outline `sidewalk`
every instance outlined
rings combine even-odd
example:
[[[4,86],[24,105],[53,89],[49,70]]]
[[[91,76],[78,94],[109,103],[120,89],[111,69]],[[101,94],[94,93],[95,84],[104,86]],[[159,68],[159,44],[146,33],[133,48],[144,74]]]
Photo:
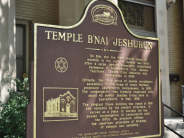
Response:
[[[164,124],[168,126],[168,127],[172,129],[181,135],[184,136],[184,125],[183,118],[181,117],[177,117],[175,118],[164,118]],[[165,130],[164,134],[164,138],[181,138],[175,134],[171,131],[164,127],[164,132]]]
[[[183,118],[181,117],[177,117],[175,118],[164,118],[164,123],[175,122],[183,122]]]

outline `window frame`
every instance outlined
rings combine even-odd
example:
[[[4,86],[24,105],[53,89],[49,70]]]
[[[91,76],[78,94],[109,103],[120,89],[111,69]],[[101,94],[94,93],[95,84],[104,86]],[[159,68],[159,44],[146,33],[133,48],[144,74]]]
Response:
[[[16,19],[16,27],[17,25],[20,26],[24,26],[25,27],[24,32],[24,38],[25,42],[24,40],[24,47],[25,45],[24,51],[23,49],[24,55],[23,56],[25,60],[24,61],[24,65],[23,69],[24,73],[27,73],[28,75],[29,71],[29,21],[26,20]],[[17,57],[17,55],[16,54],[16,59],[19,58],[21,57]],[[16,72],[17,74],[17,71]]]
[[[134,0],[123,0],[121,1],[125,1],[139,4],[152,7],[155,7],[155,0],[154,1],[154,3],[143,0],[138,0],[140,1]]]
[[[156,26],[157,28],[156,21],[156,0],[153,0],[155,1],[151,3],[151,2],[144,0],[117,0],[120,1],[124,1],[128,2],[142,5],[152,7],[154,8],[154,20],[153,18],[155,29],[154,27],[155,31],[156,32],[152,32],[144,30],[135,29],[129,28],[131,32],[132,31],[134,34],[146,37],[151,37],[156,38],[157,36],[157,31],[155,30],[157,30]],[[118,6],[119,8],[119,4],[118,2]],[[128,23],[127,26],[129,26]]]

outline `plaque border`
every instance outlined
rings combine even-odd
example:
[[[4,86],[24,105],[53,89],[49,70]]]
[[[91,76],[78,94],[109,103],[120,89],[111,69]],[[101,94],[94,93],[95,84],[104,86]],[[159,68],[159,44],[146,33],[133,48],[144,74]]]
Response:
[[[59,120],[44,120],[44,116],[43,118],[43,122],[56,122],[59,121],[57,122],[62,121],[71,121],[78,120],[78,106],[79,102],[78,104],[79,100],[78,102],[79,98],[79,92],[78,88],[72,88],[58,87],[43,87],[43,115],[44,113],[44,90],[47,89],[76,89],[77,91],[77,119],[73,119]]]
[[[87,6],[83,15],[80,21],[77,23],[71,26],[67,26],[51,25],[46,24],[34,23],[34,58],[34,91],[33,108],[33,138],[37,138],[36,135],[36,94],[37,72],[37,27],[48,27],[53,28],[66,29],[70,29],[74,28],[78,26],[83,22],[86,17],[88,11],[92,4],[101,0],[92,0]],[[159,38],[154,38],[141,36],[137,35],[132,32],[131,32],[126,23],[122,13],[119,7],[112,2],[113,1],[107,0],[102,0],[109,2],[115,6],[119,12],[121,16],[121,18],[125,27],[130,34],[138,38],[150,40],[154,40],[158,41],[158,76],[159,76],[158,80],[159,94],[158,93],[159,99],[159,134],[153,135],[147,135],[143,136],[131,137],[132,138],[141,138],[156,137],[160,137],[162,134],[162,129],[161,124],[162,126],[162,119],[161,121],[162,115],[161,117],[162,111],[162,105],[161,92],[161,88],[160,71],[160,42]]]

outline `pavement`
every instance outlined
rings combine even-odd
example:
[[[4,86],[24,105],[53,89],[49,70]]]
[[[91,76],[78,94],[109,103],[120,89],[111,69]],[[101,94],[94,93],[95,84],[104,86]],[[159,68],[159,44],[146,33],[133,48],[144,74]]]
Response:
[[[164,120],[164,124],[168,126],[168,127],[172,129],[184,137],[184,125],[183,118],[181,117],[177,117],[175,118],[165,118]],[[164,138],[181,138],[175,134],[171,131],[169,130],[165,127],[164,128]]]
[[[183,122],[183,118],[181,117],[177,117],[175,118],[164,118],[164,123],[175,122]]]

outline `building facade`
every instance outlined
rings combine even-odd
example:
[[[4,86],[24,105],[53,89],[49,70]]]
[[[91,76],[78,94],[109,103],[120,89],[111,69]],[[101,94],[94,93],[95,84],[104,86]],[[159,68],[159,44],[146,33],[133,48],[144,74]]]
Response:
[[[183,36],[183,0],[110,0],[113,2],[120,8],[123,13],[126,22],[131,31],[136,34],[149,37],[158,37],[160,40],[160,60],[162,76],[162,98],[164,103],[182,113],[182,108],[181,85],[184,84],[184,73],[183,69],[184,63],[184,51],[182,38]],[[80,20],[86,5],[92,0],[15,0],[1,0],[0,3],[0,56],[1,63],[0,70],[0,80],[6,76],[5,70],[7,70],[9,75],[12,77],[18,77],[22,79],[22,75],[25,73],[29,74],[29,65],[33,59],[33,31],[33,23],[53,24],[54,25],[69,26],[76,23]],[[0,84],[0,88],[1,92],[0,99],[2,102],[6,102],[8,98],[7,88],[13,87],[8,82],[4,84]],[[169,73],[174,73],[180,75],[180,82],[169,82]],[[166,109],[164,111],[165,116],[176,116]]]
[[[76,98],[74,97],[73,96],[68,90],[65,94],[61,95],[61,94],[56,98],[52,98],[47,100],[45,105],[46,107],[44,114],[44,117],[77,117],[76,104]]]

